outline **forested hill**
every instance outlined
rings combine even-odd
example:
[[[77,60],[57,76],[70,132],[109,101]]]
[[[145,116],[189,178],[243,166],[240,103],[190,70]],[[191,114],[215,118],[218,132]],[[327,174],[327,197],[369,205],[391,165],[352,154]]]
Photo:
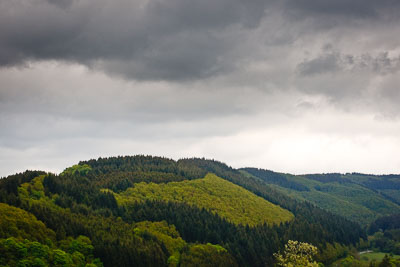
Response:
[[[355,173],[340,174],[338,173],[322,174],[294,175],[279,173],[267,170],[252,168],[241,168],[242,174],[257,178],[282,193],[300,201],[308,201],[322,208],[347,218],[363,225],[367,225],[382,216],[400,213],[400,175],[370,175]]]
[[[355,245],[367,235],[358,224],[289,194],[280,187],[244,170],[239,171],[217,161],[193,158],[175,161],[164,157],[140,156],[102,158],[82,162],[66,169],[59,175],[38,171],[29,171],[9,176],[0,180],[0,198],[1,206],[0,221],[13,223],[0,223],[0,251],[5,252],[0,255],[0,265],[19,265],[32,266],[41,262],[45,265],[134,266],[272,266],[275,260],[273,254],[282,249],[289,239],[311,243],[319,248],[318,261],[328,263],[345,254],[346,246]],[[34,234],[30,229],[39,225],[42,230]]]

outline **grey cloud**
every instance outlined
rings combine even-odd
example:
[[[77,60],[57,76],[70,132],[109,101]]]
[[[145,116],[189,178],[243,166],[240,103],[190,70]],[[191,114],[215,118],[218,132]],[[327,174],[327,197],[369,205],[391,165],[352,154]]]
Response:
[[[398,119],[400,116],[400,109],[398,104],[400,100],[398,81],[398,76],[400,69],[400,56],[397,51],[383,52],[371,51],[358,54],[346,53],[332,47],[329,49],[324,49],[318,54],[314,56],[308,56],[296,65],[296,74],[293,79],[292,84],[294,84],[296,89],[309,95],[321,96],[327,99],[337,108],[351,112],[355,110],[360,109],[375,113],[378,118],[383,118]]]
[[[330,72],[334,72],[338,70],[340,68],[339,63],[340,59],[339,59],[337,54],[331,53],[330,54],[326,54],[310,60],[302,62],[303,63],[298,64],[297,68],[300,74],[305,76]]]
[[[355,0],[321,1],[313,0],[283,1],[279,2],[256,0],[245,1],[241,0],[172,0],[168,1],[156,0],[116,0],[112,1],[100,0],[38,0],[34,1],[14,0],[0,0],[0,66],[9,67],[39,60],[59,60],[69,62],[76,62],[115,75],[130,79],[143,80],[168,80],[177,81],[202,79],[234,71],[240,62],[261,56],[246,40],[257,28],[264,27],[258,33],[266,35],[265,45],[269,47],[293,43],[307,35],[315,35],[319,28],[326,24],[333,29],[339,25],[348,26],[349,19],[357,19],[361,18],[365,21],[383,18],[380,23],[384,24],[387,17],[397,19],[400,7],[399,2],[394,0],[372,1]],[[334,69],[335,59],[330,56],[313,61],[312,65],[304,65],[302,72],[312,74],[321,63],[324,70]],[[260,25],[266,20],[268,24]]]
[[[259,0],[246,1],[240,0],[231,1],[227,0],[208,1],[182,0],[160,1],[156,0],[144,1],[130,1],[126,0],[106,1],[102,0],[60,1],[40,0],[33,2],[19,1],[1,1],[0,22],[0,65],[7,66],[22,64],[30,60],[42,60],[51,59],[78,62],[89,66],[101,68],[134,79],[159,80],[180,80],[207,77],[226,68],[225,60],[221,60],[235,45],[226,34],[230,28],[249,29],[257,26],[264,13],[266,2]]]
[[[8,131],[6,125],[11,125],[17,117],[25,118],[26,114],[42,118],[52,118],[66,121],[73,120],[82,121],[85,125],[98,120],[105,124],[119,121],[142,126],[160,123],[183,121],[197,121],[235,116],[239,114],[252,114],[257,110],[255,101],[251,98],[253,89],[235,91],[231,89],[224,89],[218,88],[218,92],[209,87],[219,87],[215,85],[208,86],[199,83],[197,88],[193,89],[196,85],[192,84],[188,89],[186,84],[179,86],[175,84],[161,83],[139,83],[116,79],[99,73],[87,72],[82,74],[82,67],[73,67],[67,64],[56,65],[39,63],[33,69],[6,69],[0,72],[0,80],[4,86],[0,86],[0,124],[5,131],[1,132],[11,137],[18,134]],[[31,134],[24,131],[23,134]],[[46,75],[42,76],[45,70]]]
[[[383,52],[378,54],[378,55],[374,57],[369,54],[363,54],[360,58],[356,59],[356,63],[355,64],[357,69],[362,69],[366,68],[371,70],[377,73],[382,74],[394,73],[400,70],[400,55],[395,57],[390,57],[387,52]]]
[[[322,172],[327,171],[322,163],[314,164],[318,160],[337,163],[336,167],[373,166],[380,170],[391,170],[398,165],[400,91],[399,86],[400,54],[399,1],[380,1],[362,0],[346,1],[308,0],[288,1],[232,0],[0,0],[0,75],[0,168],[2,173],[11,173],[10,166],[21,168],[60,166],[60,170],[80,160],[92,157],[139,153],[178,156],[211,156],[230,163],[234,154],[238,163],[255,158],[260,165],[275,161],[289,170],[293,166],[316,166]],[[366,153],[365,144],[340,146],[343,140],[356,143],[366,135],[370,136],[371,149]],[[47,164],[37,165],[33,161],[48,158]],[[353,151],[343,159],[343,150]],[[374,159],[369,155],[384,155]],[[64,162],[67,155],[71,161]]]
[[[365,71],[382,75],[399,72],[400,68],[400,55],[390,57],[388,52],[382,52],[374,54],[368,53],[364,53],[360,55],[353,55],[329,51],[321,54],[314,58],[305,60],[297,65],[297,69],[300,74],[306,76],[337,72],[341,71],[344,72],[361,72]]]
[[[57,6],[61,8],[66,8],[70,7],[73,3],[74,0],[47,0],[49,3]]]
[[[384,0],[380,1],[370,0],[354,0],[350,1],[344,0],[337,0],[333,1],[327,0],[305,0],[289,1],[291,0],[285,2],[289,11],[302,17],[309,16],[326,17],[324,18],[336,17],[338,23],[339,21],[344,18],[350,19],[383,18],[390,14],[397,16],[396,12],[390,12],[390,10],[397,10],[400,6],[399,1],[393,0]]]
[[[385,31],[388,27],[392,28],[399,23],[400,15],[400,2],[395,0],[384,0],[380,1],[368,0],[358,0],[352,1],[340,0],[336,1],[324,0],[301,0],[297,1],[287,0],[281,4],[281,11],[286,21],[296,29],[299,36],[314,36],[318,34],[322,35],[330,32],[332,38],[335,34],[338,40],[344,35],[357,34],[359,30],[366,29],[373,30],[366,34],[377,34],[377,31]],[[390,40],[385,39],[385,41],[390,42]]]
[[[345,28],[346,20],[341,20],[342,26],[330,31],[314,31],[326,14],[340,20],[341,16],[352,18],[364,14],[363,19],[374,19],[390,6],[391,1],[383,0],[381,5],[367,0],[359,11],[360,0],[348,4],[349,11],[339,11],[346,8],[345,1],[323,1],[316,3],[311,1],[271,3],[267,1],[218,0],[214,1],[177,0],[165,1],[158,0],[140,1],[120,0],[112,1],[76,0],[57,2],[50,0],[38,0],[31,2],[14,0],[1,2],[0,17],[0,39],[0,61],[3,66],[10,66],[43,60],[52,59],[83,64],[92,69],[134,80],[157,81],[161,80],[176,81],[173,86],[183,89],[193,87],[193,80],[200,80],[213,86],[200,86],[198,90],[224,90],[228,88],[256,88],[267,93],[274,91],[295,92],[324,95],[328,98],[339,100],[354,96],[372,99],[376,94],[365,94],[366,88],[372,87],[376,77],[395,75],[400,69],[400,56],[396,48],[399,41],[393,24],[375,23],[373,28],[367,23],[363,26]],[[113,118],[112,114],[122,114],[126,117],[143,112],[152,111],[148,120],[177,118],[187,119],[201,117],[197,109],[178,116],[179,111],[167,112],[168,105],[141,105],[129,103],[120,104],[120,99],[138,98],[146,104],[150,101],[139,96],[122,94],[113,105],[107,104],[110,92],[121,93],[116,86],[107,84],[96,94],[108,96],[99,98],[94,102],[104,108],[67,103],[63,107],[67,116],[79,114],[90,119],[94,117]],[[26,85],[17,85],[22,88],[18,94],[7,88],[0,92],[0,103],[3,99],[3,109],[15,109],[7,99],[14,94],[17,101],[29,94],[40,103],[34,108],[46,113],[60,95],[44,92],[37,94]],[[55,91],[63,92],[62,97],[72,91],[80,90],[81,85],[64,78],[62,87],[52,85]],[[224,115],[248,111],[237,107],[224,109],[231,99],[217,99],[223,107],[217,110],[211,109],[208,115],[218,112]],[[295,21],[287,15],[289,10],[296,13],[303,21]],[[324,47],[320,53],[301,54],[308,50],[315,51],[319,47]],[[171,104],[182,109],[182,101],[171,100]],[[185,101],[193,103],[195,98],[184,97]],[[202,99],[196,109],[208,101]],[[392,10],[397,10],[399,5],[393,3]],[[391,43],[391,48],[381,45]],[[87,96],[96,93],[87,91]],[[159,98],[166,97],[161,92]],[[109,93],[103,89],[108,86]],[[180,85],[181,80],[188,82]],[[382,97],[390,95],[381,93]]]
[[[142,54],[138,55],[132,60],[103,60],[96,62],[92,65],[95,68],[104,70],[109,73],[129,78],[133,77],[138,79],[149,80],[157,79],[164,80],[184,80],[196,78],[206,78],[232,69],[230,60],[226,58],[227,48],[230,45],[222,38],[213,33],[199,33],[187,32],[161,38],[159,43],[155,43],[152,50],[145,50]]]

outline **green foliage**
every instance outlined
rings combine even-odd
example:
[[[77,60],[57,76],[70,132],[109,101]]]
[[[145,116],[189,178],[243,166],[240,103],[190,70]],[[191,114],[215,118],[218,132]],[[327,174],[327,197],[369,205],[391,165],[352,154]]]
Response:
[[[87,260],[88,254],[93,253],[92,257],[100,257],[105,266],[182,266],[194,264],[206,265],[218,261],[220,265],[261,266],[271,266],[274,260],[273,253],[278,251],[290,239],[315,244],[320,249],[325,261],[341,253],[334,254],[346,245],[357,243],[364,233],[357,225],[307,203],[295,200],[274,188],[263,181],[250,175],[246,175],[217,161],[198,159],[185,159],[177,161],[156,157],[140,156],[93,160],[79,163],[80,167],[76,167],[60,175],[30,172],[8,177],[0,182],[0,200],[21,208],[33,214],[55,232],[57,241],[41,243],[47,245],[51,251],[58,250],[57,262],[80,265],[85,257],[87,267],[99,263],[99,260]],[[256,224],[251,227],[232,223],[219,215],[220,211],[213,213],[209,210],[211,199],[221,208],[222,204],[213,200],[221,199],[230,206],[236,201],[238,208],[247,211],[246,199],[240,190],[244,190],[253,197],[257,196],[262,202],[266,200],[291,212],[296,216],[283,224]],[[184,195],[183,201],[159,201],[155,197],[119,206],[113,194],[101,188],[120,192],[130,187],[140,186],[141,182],[154,183],[161,188],[174,183],[194,188],[194,193],[200,192],[207,197],[198,199],[208,206],[188,205],[186,192],[176,191],[178,195]],[[221,178],[211,179],[208,183],[202,179],[209,171]],[[231,190],[241,193],[233,200],[224,196],[224,192],[231,194]],[[37,265],[47,262],[37,258]],[[155,192],[149,192],[145,194],[150,196]],[[85,164],[91,168],[88,172]],[[79,236],[87,236],[91,240],[84,238]]]
[[[378,262],[383,260],[386,254],[387,255],[389,254],[382,252],[370,252],[368,253],[362,254],[362,259],[364,258],[369,261],[374,261]],[[400,259],[400,255],[392,255],[391,257],[394,259]]]
[[[400,255],[400,221],[399,223],[400,215],[398,214],[394,215],[382,217],[378,219],[370,225],[368,230],[371,235],[370,240],[369,239],[371,248],[376,249],[382,252],[391,253]]]
[[[171,267],[179,266],[180,260],[180,253],[177,252],[173,254],[168,258],[167,263],[168,266]]]
[[[47,176],[45,175],[41,175],[39,176],[34,178],[29,182],[21,184],[22,185],[18,188],[18,192],[19,194],[21,199],[26,199],[30,198],[33,199],[38,200],[45,196],[44,188],[43,183],[43,179]]]
[[[396,254],[400,255],[400,229],[393,229],[391,230],[387,230],[384,232],[376,232],[370,239],[370,246],[373,248],[383,252]]]
[[[94,250],[94,248],[91,241],[88,237],[84,236],[79,236],[75,239],[71,238],[71,237],[66,240],[62,240],[60,243],[61,248],[69,253],[73,254],[76,252],[86,257],[92,255]]]
[[[380,262],[378,266],[381,267],[391,267],[400,266],[400,260],[386,254],[383,258],[381,262]]]
[[[385,231],[388,230],[396,229],[400,229],[400,214],[392,214],[394,215],[379,217],[376,221],[371,223],[368,230],[369,234],[372,234],[378,231],[379,230]]]
[[[20,200],[18,197],[18,187],[23,183],[29,182],[30,181],[37,176],[45,174],[45,172],[39,171],[25,171],[24,173],[20,173],[13,175],[11,175],[5,178],[0,179],[0,202],[6,203],[17,206],[20,205]]]
[[[347,267],[353,267],[362,266],[362,264],[359,260],[355,259],[352,255],[350,255],[345,258],[341,260],[340,261],[340,266]],[[365,264],[364,266],[366,266]]]
[[[167,261],[168,266],[233,266],[237,266],[236,262],[226,249],[219,245],[214,245],[210,243],[204,244],[187,244],[180,236],[173,225],[168,225],[166,221],[156,222],[143,221],[135,224],[134,232],[138,235],[144,238],[147,236],[151,235],[157,238],[157,240],[161,241],[168,251],[170,255]]]
[[[317,262],[312,259],[317,254],[318,250],[315,246],[307,243],[289,240],[285,247],[284,251],[281,253],[277,253],[273,255],[276,257],[277,264],[278,266],[289,267],[317,267],[319,266]]]
[[[67,235],[73,235],[80,233],[90,236],[93,241],[93,246],[87,238],[79,237],[74,240],[70,238],[60,241],[60,248],[64,251],[71,254],[71,261],[76,262],[94,249],[94,254],[100,257],[104,262],[106,266],[131,266],[132,264],[150,266],[161,266],[167,263],[168,256],[173,256],[179,260],[180,256],[180,252],[187,244],[179,235],[175,228],[163,222],[154,223],[150,222],[143,222],[133,225],[123,222],[121,219],[101,217],[90,212],[84,216],[56,206],[50,198],[45,197],[40,200],[29,199],[29,205],[30,211],[36,214],[52,228],[57,230],[57,236],[63,238]],[[59,261],[70,259],[61,253],[60,252]],[[173,258],[169,261],[172,265]]]
[[[346,257],[349,253],[349,249],[345,246],[340,245],[339,243],[335,243],[333,244],[327,243],[324,249],[323,249],[316,255],[315,259],[319,262],[323,262],[327,264],[328,264],[332,263],[338,259]]]
[[[171,256],[172,254],[174,258],[179,260],[179,255],[182,250],[187,244],[180,236],[174,225],[168,225],[167,221],[155,222],[143,221],[135,224],[134,230],[136,234],[143,237],[147,234],[150,234],[154,236],[165,246]],[[168,259],[168,261],[174,261],[174,259]]]
[[[126,211],[124,220],[140,221],[145,219],[153,221],[166,220],[170,225],[174,224],[184,240],[188,242],[209,243],[220,244],[230,252],[241,266],[263,266],[267,263],[272,263],[271,258],[272,254],[281,244],[277,234],[278,231],[285,232],[285,226],[278,230],[264,225],[253,227],[246,227],[230,223],[218,216],[201,209],[181,203],[165,202],[153,202],[148,201],[141,203],[137,203],[131,206],[126,207]]]
[[[0,239],[0,265],[11,266],[80,266],[84,266],[87,264],[92,264],[97,267],[102,267],[103,265],[98,259],[94,260],[92,254],[83,255],[78,252],[70,253],[57,248],[50,247],[35,241],[30,241],[26,239],[21,241],[18,240],[13,237],[6,239]]]
[[[78,237],[75,242],[68,242],[60,241],[60,247],[72,253],[78,252],[84,255],[92,250],[93,246],[95,256],[100,258],[106,266],[129,266],[133,265],[156,266],[163,266],[167,260],[168,254],[164,245],[152,234],[142,236],[135,233],[133,225],[125,222],[120,218],[99,216],[92,213],[85,215],[78,213],[74,213],[67,209],[54,207],[51,203],[46,204],[40,203],[30,205],[29,210],[46,223],[51,228],[57,230],[57,237],[64,240],[66,236],[71,236],[84,235],[90,237],[92,244],[88,244],[84,239]]]
[[[36,241],[44,242],[48,239],[55,241],[55,233],[51,230],[46,227],[41,221],[37,220],[35,216],[29,213],[24,210],[11,206],[4,203],[0,203],[0,238],[16,237],[22,239],[28,239]]]
[[[167,256],[163,250],[160,243],[154,238],[146,240],[134,234],[133,229],[131,224],[124,223],[121,219],[117,220],[97,215],[87,207],[83,210],[84,214],[79,214],[82,210],[82,204],[76,204],[73,198],[70,203],[78,213],[71,212],[70,208],[66,209],[55,204],[60,200],[57,194],[53,195],[49,192],[43,197],[39,199],[34,199],[27,189],[31,184],[25,183],[18,188],[23,206],[43,221],[44,221],[49,228],[56,230],[57,239],[65,239],[67,235],[74,236],[85,235],[89,237],[93,240],[93,244],[87,244],[87,240],[80,238],[73,242],[69,239],[60,242],[61,249],[74,254],[74,259],[77,260],[81,257],[77,252],[83,255],[88,254],[83,249],[90,250],[94,249],[94,254],[102,259],[107,266],[113,266],[116,262],[120,266],[129,266],[133,263],[139,264],[145,262],[145,265],[152,265],[156,266],[164,263]],[[66,174],[61,176],[48,175],[42,179],[45,186],[45,190],[49,190],[48,185],[53,186],[58,190],[66,187],[68,192],[76,193],[73,189],[77,190],[86,198],[94,196],[103,195],[103,193],[94,191],[93,187],[76,184],[72,183],[82,176],[72,176]],[[60,184],[56,183],[58,177],[67,182],[67,184]],[[60,251],[60,261],[66,259]],[[68,187],[69,182],[75,186]],[[72,181],[67,178],[72,178]]]
[[[279,173],[267,170],[260,169],[254,168],[243,168],[242,170],[245,176],[247,173],[259,178],[269,184],[275,184],[285,188],[291,189],[297,191],[310,191],[310,189],[306,186],[302,184],[297,182],[293,179],[289,179],[286,175]]]
[[[393,188],[397,188],[396,178],[389,178],[374,176],[370,176],[355,174],[348,174],[344,175],[336,173],[328,174],[318,174],[298,176],[276,173],[269,171],[250,168],[246,168],[241,170],[272,185],[278,190],[296,199],[308,201],[322,208],[361,224],[365,226],[381,216],[397,213],[400,213],[400,207],[396,201],[382,192],[385,190],[391,190],[393,196]],[[308,188],[310,190],[303,190],[301,186]],[[392,189],[386,189],[391,186],[392,184]],[[397,192],[400,198],[400,191]],[[380,183],[386,184],[384,187]]]
[[[260,179],[250,175],[244,176],[241,172],[230,167],[218,161],[199,159],[198,158],[181,160],[200,167],[244,188],[265,199],[290,211],[295,215],[295,219],[291,223],[288,228],[286,240],[292,239],[321,245],[326,242],[338,242],[342,244],[358,243],[360,237],[366,239],[365,233],[357,223],[351,223],[340,216],[336,216],[309,203],[301,201],[297,201],[288,195],[277,190]],[[329,229],[329,231],[325,231],[322,229]],[[310,235],[310,231],[315,233]]]
[[[267,201],[240,187],[218,177],[212,174],[208,174],[202,179],[198,179],[190,181],[174,182],[165,184],[143,183],[135,184],[135,187],[131,188],[119,194],[116,194],[116,198],[119,204],[124,205],[135,202],[149,200],[181,202],[207,209],[236,224],[240,224],[253,226],[264,223],[273,224],[277,224],[293,219],[293,215],[289,212]]]
[[[111,212],[117,209],[117,204],[115,199],[111,193],[102,193],[89,178],[84,176],[66,174],[61,176],[47,175],[43,181],[43,185],[45,186],[47,195],[56,195],[55,203],[64,208],[70,207],[74,203],[81,204],[81,208],[90,207],[94,209],[107,209]]]
[[[181,266],[207,266],[211,267],[216,266],[221,266],[221,267],[225,266],[229,267],[230,266],[237,266],[234,259],[227,251],[227,250],[218,245],[214,245],[207,243],[209,244],[197,244],[192,246],[186,251],[182,254],[181,259]]]
[[[88,164],[96,175],[103,174],[109,174],[117,172],[157,172],[174,174],[190,179],[202,178],[206,175],[206,171],[186,161],[176,161],[162,157],[155,157],[151,156],[137,155],[138,156],[133,156],[102,158],[95,160],[84,161],[79,163],[79,165],[83,165]]]
[[[74,166],[65,169],[60,175],[67,175],[65,174],[72,175],[86,175],[93,169],[87,164],[78,164],[76,165],[72,165]]]
[[[92,179],[96,182],[94,183],[101,188],[106,188],[110,189],[115,192],[120,192],[125,190],[130,187],[133,187],[135,183],[145,182],[160,183],[175,182],[184,180],[188,179],[180,175],[174,173],[170,173],[156,172],[155,171],[149,172],[138,171],[132,172],[125,172],[115,171],[117,172],[95,175],[97,176]]]
[[[377,253],[373,252],[375,253],[368,253],[362,254],[361,259],[358,259],[358,258],[351,255],[332,264],[332,266],[355,267],[395,267],[400,266],[400,260],[398,256],[391,256],[387,254],[381,253]]]

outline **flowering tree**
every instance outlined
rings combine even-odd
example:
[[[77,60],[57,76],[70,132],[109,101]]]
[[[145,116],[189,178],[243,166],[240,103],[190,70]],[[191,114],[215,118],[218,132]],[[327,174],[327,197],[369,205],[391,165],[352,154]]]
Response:
[[[289,240],[287,244],[285,245],[285,249],[283,253],[275,253],[274,255],[277,261],[277,266],[292,267],[317,267],[319,266],[317,262],[313,261],[313,256],[315,256],[318,252],[317,248],[311,244],[295,241]]]

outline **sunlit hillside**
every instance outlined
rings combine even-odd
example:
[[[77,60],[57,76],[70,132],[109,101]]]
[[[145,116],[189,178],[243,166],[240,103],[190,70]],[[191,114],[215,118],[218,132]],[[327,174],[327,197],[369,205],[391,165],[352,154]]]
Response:
[[[167,202],[169,201],[185,203],[209,210],[236,224],[248,225],[252,226],[265,223],[272,224],[277,224],[293,219],[292,213],[259,197],[243,188],[210,173],[201,179],[164,183],[158,184],[141,182],[119,194],[115,194],[117,201],[120,205],[148,200],[155,201],[159,200]]]

